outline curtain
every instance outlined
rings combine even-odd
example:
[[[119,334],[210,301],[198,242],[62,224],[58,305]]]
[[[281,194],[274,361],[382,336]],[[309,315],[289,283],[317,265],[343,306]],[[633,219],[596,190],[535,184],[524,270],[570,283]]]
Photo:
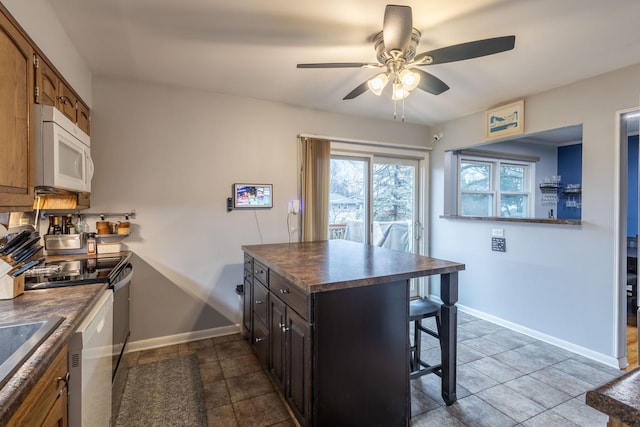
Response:
[[[328,220],[329,186],[330,146],[330,140],[308,138],[301,138],[301,197],[302,201],[301,218],[301,241],[316,241],[328,239]]]

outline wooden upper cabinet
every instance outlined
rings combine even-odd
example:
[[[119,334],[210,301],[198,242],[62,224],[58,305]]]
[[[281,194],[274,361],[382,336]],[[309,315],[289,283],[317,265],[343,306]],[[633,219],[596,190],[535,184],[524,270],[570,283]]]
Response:
[[[88,135],[90,135],[90,111],[89,107],[84,104],[81,100],[78,100],[77,107],[77,126],[82,130]]]
[[[60,82],[58,96],[57,108],[74,123],[77,123],[77,107],[78,99],[70,88],[64,82]]]
[[[90,134],[90,109],[63,80],[53,66],[43,57],[37,55],[34,57],[35,77],[35,103],[54,106],[59,110],[88,135]]]
[[[59,81],[58,75],[49,64],[40,57],[36,56],[34,58],[36,84],[35,95],[35,101],[36,103],[45,105],[56,106],[57,104]]]
[[[0,9],[0,77],[0,136],[0,157],[2,164],[0,168],[0,206],[11,209],[18,209],[32,206],[34,195],[33,149],[32,144],[34,126],[32,121],[34,77],[33,56],[33,48],[5,13],[4,9]]]

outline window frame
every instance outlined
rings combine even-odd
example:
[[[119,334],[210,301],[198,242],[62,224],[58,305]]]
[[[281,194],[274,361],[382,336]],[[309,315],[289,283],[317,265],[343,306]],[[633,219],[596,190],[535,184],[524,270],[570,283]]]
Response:
[[[508,218],[531,218],[535,209],[535,161],[523,160],[502,155],[498,157],[460,154],[457,159],[457,215],[470,217],[478,215],[467,215],[463,214],[463,202],[462,198],[463,194],[486,194],[492,196],[491,211],[487,216],[489,217]],[[478,164],[489,165],[490,170],[489,177],[489,190],[463,190],[461,184],[462,163],[474,163]],[[524,183],[525,191],[518,192],[510,191],[503,191],[499,188],[501,181],[501,167],[504,165],[523,166],[524,170]],[[527,202],[526,211],[522,216],[514,217],[504,216],[501,209],[501,201],[503,195],[523,195],[527,197]]]

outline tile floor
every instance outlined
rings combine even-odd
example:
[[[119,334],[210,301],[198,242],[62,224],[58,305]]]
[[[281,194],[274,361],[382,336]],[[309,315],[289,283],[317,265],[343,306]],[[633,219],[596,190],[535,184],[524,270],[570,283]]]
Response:
[[[529,427],[544,426],[606,426],[608,417],[585,404],[585,392],[619,375],[623,372],[461,312],[458,321],[458,401],[450,407],[445,406],[440,396],[440,378],[434,375],[427,375],[412,381],[412,426],[525,426]],[[238,335],[231,335],[129,354],[129,364],[138,364],[195,353],[198,355],[210,426],[223,427],[271,426],[288,427],[295,424],[271,381],[261,368],[248,343]],[[433,362],[439,358],[438,342],[425,334],[423,340],[423,357]]]

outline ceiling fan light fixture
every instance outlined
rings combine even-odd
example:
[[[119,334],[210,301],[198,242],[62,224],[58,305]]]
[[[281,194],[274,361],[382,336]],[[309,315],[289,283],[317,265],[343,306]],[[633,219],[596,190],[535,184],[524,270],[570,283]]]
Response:
[[[367,81],[367,85],[370,91],[379,97],[387,84],[389,79],[387,73],[380,73]]]
[[[404,69],[399,73],[399,78],[405,90],[409,92],[416,88],[420,82],[420,74],[412,70],[408,69]]]

